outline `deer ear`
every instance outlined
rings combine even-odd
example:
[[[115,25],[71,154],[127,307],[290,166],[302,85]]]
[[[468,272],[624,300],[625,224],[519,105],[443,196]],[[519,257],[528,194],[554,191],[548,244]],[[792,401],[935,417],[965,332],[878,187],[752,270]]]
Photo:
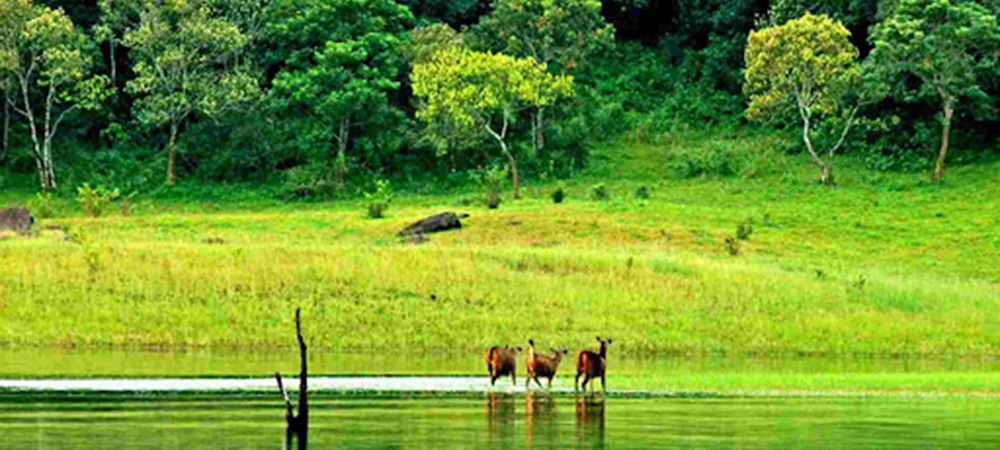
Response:
[[[523,348],[521,347],[517,347],[516,349],[518,352],[523,351]]]
[[[598,336],[596,336],[596,339],[599,341],[601,341],[601,338]]]
[[[534,346],[535,345],[533,339],[530,339],[530,337],[528,341],[531,346]]]
[[[612,344],[613,342],[613,341],[610,337],[607,341],[608,344]]]

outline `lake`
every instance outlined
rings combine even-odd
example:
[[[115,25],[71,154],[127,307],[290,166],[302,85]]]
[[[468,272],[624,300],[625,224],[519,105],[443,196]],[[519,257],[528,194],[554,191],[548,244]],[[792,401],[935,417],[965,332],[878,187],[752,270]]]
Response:
[[[575,396],[572,391],[571,367],[557,382],[553,393],[523,391],[523,367],[515,389],[506,378],[495,387],[488,385],[479,355],[434,355],[418,358],[313,352],[311,358],[310,448],[433,448],[437,450],[476,448],[856,449],[994,449],[1000,441],[1000,384],[996,380],[996,361],[912,360],[669,358],[641,359],[611,358],[609,396]],[[282,448],[284,444],[284,408],[270,377],[276,369],[294,378],[298,359],[293,352],[178,352],[17,349],[0,349],[0,449],[159,449]]]
[[[994,449],[1000,441],[1000,401],[978,398],[721,398],[713,399],[613,398],[486,393],[460,396],[402,396],[320,395],[312,400],[309,447],[318,449],[433,448],[437,450],[477,448],[604,448],[627,449],[651,448],[746,449],[956,449]],[[276,449],[284,447],[283,405],[276,395],[230,395],[18,394],[0,393],[0,449],[134,449],[153,448],[187,450],[210,449]]]

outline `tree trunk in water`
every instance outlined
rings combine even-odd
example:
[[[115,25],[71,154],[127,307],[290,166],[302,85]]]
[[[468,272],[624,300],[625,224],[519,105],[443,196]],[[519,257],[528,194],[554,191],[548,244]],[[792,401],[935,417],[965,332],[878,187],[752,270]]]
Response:
[[[307,349],[301,332],[300,309],[296,309],[296,331],[300,352],[300,396],[298,406],[298,415],[294,414],[292,402],[284,386],[280,373],[275,374],[279,392],[284,400],[286,407],[286,448],[290,448],[290,444],[293,437],[297,437],[297,448],[303,450],[307,448],[309,412],[307,380],[308,376],[307,363]]]
[[[943,172],[943,165],[946,157],[948,146],[949,136],[953,114],[953,108],[949,106],[944,107],[945,120],[943,126],[943,130],[941,144],[933,177],[933,182],[939,182]]]
[[[174,186],[174,172],[175,146],[176,138],[178,131],[178,124],[172,122],[170,128],[170,133],[168,147],[168,160],[166,184],[169,186]]]

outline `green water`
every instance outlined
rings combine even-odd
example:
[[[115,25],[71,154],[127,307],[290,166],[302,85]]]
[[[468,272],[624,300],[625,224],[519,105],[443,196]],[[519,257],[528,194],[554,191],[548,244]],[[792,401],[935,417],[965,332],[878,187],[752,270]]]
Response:
[[[319,396],[312,401],[309,447],[315,449],[433,448],[437,450],[478,448],[751,449],[994,449],[1000,441],[1000,402],[994,399],[972,398],[911,399],[889,398],[776,398],[740,399],[590,398],[486,394],[454,397],[398,397]],[[0,449],[233,449],[282,448],[284,444],[284,421],[281,400],[269,396],[203,395],[157,397],[97,394],[40,394],[0,392]]]

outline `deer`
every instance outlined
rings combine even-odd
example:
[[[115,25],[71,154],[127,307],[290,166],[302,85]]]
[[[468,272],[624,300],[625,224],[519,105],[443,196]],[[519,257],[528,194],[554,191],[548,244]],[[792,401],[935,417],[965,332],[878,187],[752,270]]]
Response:
[[[598,335],[596,338],[600,345],[599,353],[588,350],[584,350],[579,353],[576,359],[576,376],[574,386],[574,392],[578,392],[578,384],[581,375],[584,375],[583,388],[585,393],[589,382],[595,378],[600,377],[602,385],[602,391],[606,394],[606,374],[607,352],[607,346],[612,344],[612,339],[602,340]],[[593,384],[591,386],[593,390]]]
[[[528,354],[526,362],[527,374],[527,378],[524,389],[528,390],[530,386],[530,381],[533,379],[540,389],[542,386],[538,377],[543,377],[548,379],[548,389],[551,389],[552,381],[556,373],[564,355],[568,354],[568,349],[559,350],[552,347],[553,356],[549,356],[535,353],[533,340],[529,338]]]
[[[516,361],[517,353],[523,350],[519,347],[515,348],[511,348],[507,346],[494,346],[486,351],[486,365],[490,375],[491,385],[495,385],[495,381],[502,376],[510,374],[513,383],[516,387]]]

